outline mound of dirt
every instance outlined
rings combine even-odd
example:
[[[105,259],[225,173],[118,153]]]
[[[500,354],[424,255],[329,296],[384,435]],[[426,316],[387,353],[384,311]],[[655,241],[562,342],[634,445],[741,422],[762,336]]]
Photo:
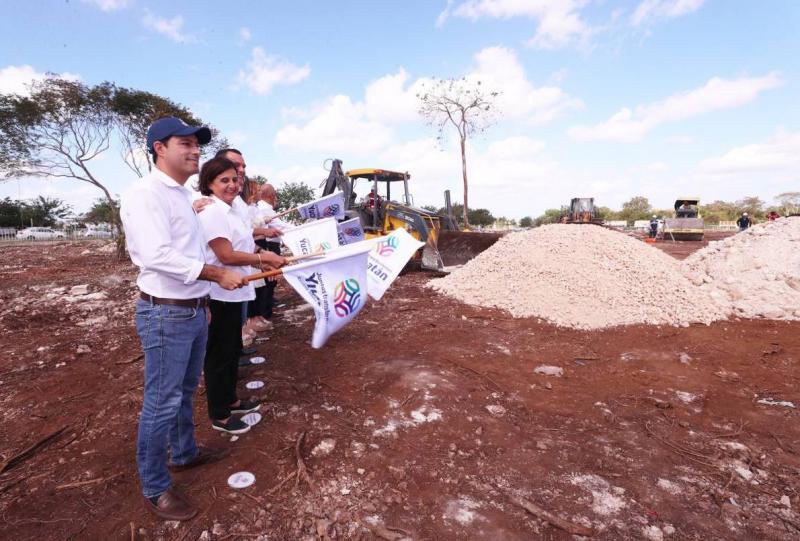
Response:
[[[680,262],[658,250],[622,233],[599,227],[554,224],[508,235],[464,266],[446,277],[431,281],[429,287],[469,304],[504,309],[516,317],[538,317],[560,326],[582,329],[593,329],[641,323],[660,325],[687,325],[694,322],[707,323],[727,317],[726,310],[711,295],[709,291],[698,289],[682,272]]]
[[[750,318],[785,319],[800,319],[800,218],[793,217],[760,224],[723,241],[714,242],[687,258],[683,263],[685,275],[702,291],[728,307],[733,315]]]

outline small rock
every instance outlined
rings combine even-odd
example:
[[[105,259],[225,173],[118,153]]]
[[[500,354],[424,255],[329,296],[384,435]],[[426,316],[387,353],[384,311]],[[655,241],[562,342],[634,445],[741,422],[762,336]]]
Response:
[[[552,390],[552,384],[550,382],[546,382],[545,385],[544,385],[547,390]]]
[[[312,456],[318,457],[327,456],[333,451],[336,445],[336,440],[332,438],[326,438],[321,441],[313,448],[311,452]]]
[[[88,345],[84,344],[79,344],[76,350],[76,354],[80,355],[84,354],[89,353],[92,351],[90,347]]]
[[[536,448],[540,450],[547,450],[548,448],[548,446],[542,441],[537,441],[536,444]]]
[[[364,474],[366,470],[363,468],[359,468],[356,470],[359,475],[364,475]]]
[[[486,410],[493,415],[495,415],[500,416],[506,414],[506,410],[502,405],[492,404],[491,405],[484,406]]]
[[[563,376],[563,368],[556,366],[544,365],[540,365],[534,369],[534,373],[536,373],[551,376],[559,377]]]
[[[671,535],[675,534],[676,530],[671,524],[667,524],[662,527],[662,531],[663,531],[665,535]]]
[[[212,530],[212,534],[215,536],[221,536],[225,534],[225,530],[222,524],[217,522],[216,521],[213,525]]]
[[[83,285],[79,285],[73,286],[70,290],[70,295],[84,295],[88,294],[89,290],[89,285],[87,284],[81,284]]]
[[[663,533],[659,527],[654,525],[651,525],[643,528],[643,534],[645,538],[651,541],[663,541]]]
[[[780,503],[784,506],[788,508],[791,508],[791,501],[788,495],[783,495],[780,499]]]
[[[203,530],[197,541],[210,541],[210,534],[208,530]]]
[[[479,426],[475,431],[475,434],[479,436],[482,435],[483,431],[482,427]]]

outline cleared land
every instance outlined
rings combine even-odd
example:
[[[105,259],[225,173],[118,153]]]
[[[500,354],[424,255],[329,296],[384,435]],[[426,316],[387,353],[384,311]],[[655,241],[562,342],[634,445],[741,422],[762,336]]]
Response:
[[[287,305],[277,312],[275,330],[257,346],[268,362],[241,371],[240,383],[261,379],[267,384],[254,393],[266,402],[263,422],[234,442],[209,430],[202,387],[195,403],[199,442],[229,446],[232,454],[221,462],[174,476],[176,483],[202,511],[189,523],[163,523],[150,516],[141,505],[134,458],[135,431],[142,392],[141,352],[132,322],[135,271],[129,263],[115,263],[101,242],[0,248],[0,345],[0,451],[4,470],[0,477],[0,539],[345,539],[571,539],[565,528],[601,539],[796,539],[800,534],[800,442],[797,406],[800,402],[800,322],[733,320],[686,327],[628,326],[589,332],[560,328],[530,318],[516,319],[501,311],[465,305],[424,288],[432,275],[414,272],[402,276],[380,303],[371,303],[350,326],[319,351],[308,347],[314,315],[282,284],[277,293]],[[256,483],[242,492],[227,488],[228,475],[241,469],[255,473]],[[695,243],[659,243],[669,253],[684,258]],[[299,455],[309,470],[309,481],[295,479]],[[535,372],[542,365],[562,368],[560,377]],[[87,294],[70,288],[87,283]]]

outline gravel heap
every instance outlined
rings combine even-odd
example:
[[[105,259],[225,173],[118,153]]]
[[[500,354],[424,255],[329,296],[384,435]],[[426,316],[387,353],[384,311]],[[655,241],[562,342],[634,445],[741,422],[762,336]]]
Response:
[[[657,249],[622,233],[595,226],[554,224],[507,235],[464,266],[443,278],[431,281],[429,287],[469,304],[504,309],[516,317],[537,317],[561,326],[587,330],[641,323],[659,325],[687,325],[694,322],[707,323],[727,317],[725,307],[714,300],[710,292],[697,287],[684,275],[679,261]]]
[[[683,263],[685,275],[703,292],[709,294],[720,303],[727,305],[732,315],[747,318],[788,319],[800,320],[800,218],[793,217],[760,224],[734,236],[713,243],[688,257]]]

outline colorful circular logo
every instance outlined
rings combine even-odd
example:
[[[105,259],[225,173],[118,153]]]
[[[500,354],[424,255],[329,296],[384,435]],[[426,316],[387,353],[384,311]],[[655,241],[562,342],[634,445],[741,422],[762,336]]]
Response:
[[[358,237],[362,236],[362,231],[361,229],[356,227],[351,227],[353,228],[345,228],[344,232],[347,236],[354,237]]]
[[[398,248],[399,244],[399,238],[390,236],[386,239],[381,241],[376,245],[375,250],[378,255],[386,257],[392,254]]]
[[[334,203],[324,209],[323,214],[324,216],[329,217],[336,215],[339,213],[340,205],[335,203]]]
[[[361,296],[359,284],[355,279],[347,279],[335,286],[334,293],[334,308],[338,317],[345,317],[355,312],[361,304]]]

